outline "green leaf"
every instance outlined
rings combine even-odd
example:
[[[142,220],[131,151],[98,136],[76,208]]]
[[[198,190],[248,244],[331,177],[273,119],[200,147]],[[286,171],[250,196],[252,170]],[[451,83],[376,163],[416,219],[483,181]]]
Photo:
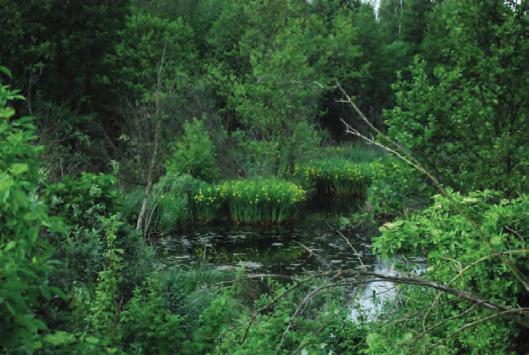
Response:
[[[496,235],[491,238],[490,239],[490,244],[493,246],[500,246],[502,243],[502,239],[500,235]]]
[[[6,246],[4,250],[7,251],[9,251],[15,248],[16,244],[16,242],[14,241],[10,241]]]
[[[14,108],[10,107],[4,107],[6,108],[0,109],[0,118],[8,119],[8,118],[12,117],[15,113],[16,112]]]
[[[14,176],[18,176],[28,171],[29,169],[28,165],[24,163],[14,163],[9,169],[9,170]]]
[[[0,73],[2,73],[9,77],[10,78],[12,78],[12,73],[7,67],[1,66],[0,67]]]

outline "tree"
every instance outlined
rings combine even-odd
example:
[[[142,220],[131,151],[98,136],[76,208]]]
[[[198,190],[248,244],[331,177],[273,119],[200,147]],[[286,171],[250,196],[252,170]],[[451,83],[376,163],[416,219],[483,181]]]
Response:
[[[389,134],[403,144],[447,185],[462,191],[477,189],[492,188],[511,194],[517,191],[525,191],[529,186],[526,176],[529,172],[529,144],[527,137],[529,105],[526,99],[529,89],[529,65],[525,59],[529,56],[529,23],[525,6],[513,10],[501,1],[490,1],[468,4],[457,1],[445,1],[435,9],[424,44],[426,60],[417,59],[413,65],[411,82],[401,81],[397,86],[397,106],[386,114]]]
[[[115,0],[111,2],[100,0],[83,1],[35,0],[16,2],[1,0],[0,5],[1,11],[0,20],[3,30],[0,34],[0,40],[3,44],[0,50],[0,56],[6,65],[12,69],[16,85],[21,87],[28,98],[28,105],[32,105],[36,94],[47,100],[67,103],[74,109],[80,109],[86,113],[108,102],[106,95],[109,89],[106,85],[111,75],[111,69],[105,60],[106,56],[113,51],[128,10],[128,0]]]

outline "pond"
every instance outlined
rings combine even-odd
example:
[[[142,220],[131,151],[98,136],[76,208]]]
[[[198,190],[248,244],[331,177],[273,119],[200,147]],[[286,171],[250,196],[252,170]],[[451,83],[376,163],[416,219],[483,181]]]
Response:
[[[335,229],[328,224],[319,220],[314,223],[308,223],[269,227],[219,226],[204,226],[156,241],[163,262],[170,265],[201,266],[206,265],[224,271],[236,270],[243,267],[250,273],[269,273],[293,276],[308,271],[317,272],[342,269],[353,269],[362,267],[360,260],[371,270],[386,275],[396,275],[393,265],[381,262],[380,258],[371,253],[371,237],[374,232],[361,227],[343,233]],[[380,281],[367,284],[354,292],[355,296],[351,301],[351,318],[356,319],[362,314],[368,317],[372,316],[379,308],[381,301],[394,298],[395,294],[395,284]]]
[[[202,227],[159,240],[157,244],[163,260],[167,264],[206,265],[222,270],[236,269],[243,267],[252,272],[281,274],[291,276],[307,271],[324,271],[334,269],[350,269],[360,267],[359,256],[365,264],[373,265],[376,261],[376,257],[371,255],[370,242],[370,237],[359,233],[342,233],[323,223],[319,222],[314,224],[290,225],[267,227],[222,226],[213,226]],[[348,239],[357,254],[353,251],[348,243],[344,238]]]

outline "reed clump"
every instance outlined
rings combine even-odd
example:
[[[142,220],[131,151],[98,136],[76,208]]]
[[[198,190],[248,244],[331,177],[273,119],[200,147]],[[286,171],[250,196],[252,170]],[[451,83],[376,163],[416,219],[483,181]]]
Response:
[[[340,158],[328,158],[326,159],[314,160],[297,167],[295,174],[302,183],[305,188],[313,190],[318,195],[322,197],[338,197],[342,198],[359,197],[364,197],[371,181],[368,164],[360,163],[356,163]]]
[[[307,195],[306,191],[301,187],[291,182],[276,178],[254,178],[250,179],[226,181],[220,185],[221,196],[225,199],[230,220],[236,223],[247,224],[258,224],[281,223],[294,216],[301,204],[306,201]]]

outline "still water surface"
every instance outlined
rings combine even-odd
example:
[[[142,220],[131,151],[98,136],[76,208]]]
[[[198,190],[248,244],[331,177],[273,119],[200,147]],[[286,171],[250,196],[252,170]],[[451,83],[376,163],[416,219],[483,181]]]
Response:
[[[157,241],[159,251],[164,263],[171,265],[207,265],[223,271],[236,270],[243,267],[250,273],[272,273],[292,276],[308,271],[322,271],[361,268],[359,257],[370,270],[393,276],[396,272],[392,264],[385,262],[371,252],[371,237],[365,229],[359,228],[357,232],[351,231],[342,235],[325,223],[308,224],[268,227],[213,226],[202,227]],[[351,304],[351,319],[357,319],[362,315],[370,318],[379,310],[384,301],[394,299],[396,292],[396,286],[390,282],[379,281],[364,285],[361,289],[356,289]],[[344,240],[344,236],[349,240],[355,250]]]

